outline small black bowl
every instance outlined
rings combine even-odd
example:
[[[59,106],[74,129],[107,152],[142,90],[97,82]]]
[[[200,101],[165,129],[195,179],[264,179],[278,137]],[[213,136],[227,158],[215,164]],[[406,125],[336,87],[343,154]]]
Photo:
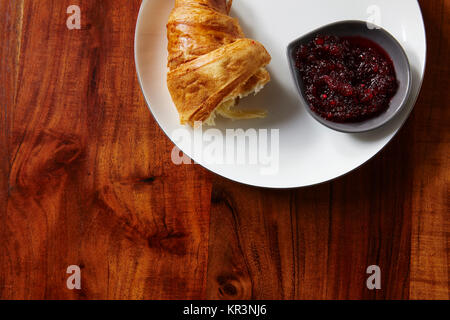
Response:
[[[293,77],[300,95],[300,100],[307,110],[317,121],[330,128],[341,132],[350,133],[357,133],[370,131],[378,128],[384,125],[396,116],[404,107],[408,99],[411,90],[412,80],[411,68],[406,54],[404,50],[397,40],[388,32],[378,27],[369,28],[368,23],[363,21],[352,21],[339,22],[328,25],[313,31],[290,43],[287,49],[287,53],[291,71]],[[397,78],[399,82],[399,87],[397,93],[392,99],[389,107],[386,111],[374,118],[369,119],[365,121],[353,123],[337,123],[325,119],[311,110],[304,94],[305,90],[302,78],[296,66],[295,57],[297,48],[301,45],[305,45],[315,38],[318,34],[342,37],[351,36],[363,37],[371,40],[376,43],[387,52],[393,62]]]

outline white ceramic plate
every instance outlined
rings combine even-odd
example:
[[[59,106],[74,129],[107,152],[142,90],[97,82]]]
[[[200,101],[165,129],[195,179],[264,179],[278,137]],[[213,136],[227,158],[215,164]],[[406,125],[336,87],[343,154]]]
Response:
[[[167,56],[166,22],[174,4],[174,0],[144,0],[138,17],[135,40],[135,57],[138,76],[145,98],[154,117],[166,134],[188,155],[207,169],[232,180],[250,185],[273,188],[290,188],[308,186],[328,181],[344,175],[365,163],[380,151],[395,135],[408,117],[416,101],[423,79],[426,57],[426,36],[420,8],[416,0],[317,0],[313,1],[303,0],[235,0],[231,15],[238,18],[247,36],[263,43],[273,57],[268,69],[273,79],[257,96],[242,100],[240,107],[257,107],[269,110],[269,116],[262,120],[238,121],[218,120],[218,128],[224,134],[230,128],[279,130],[279,170],[274,174],[263,174],[264,164],[222,164],[218,161],[201,159],[187,140],[181,142],[173,138],[178,129],[183,128],[194,138],[194,130],[179,125],[179,118],[166,86]],[[339,133],[323,126],[313,119],[300,104],[293,80],[290,75],[286,52],[287,44],[300,36],[329,23],[344,20],[365,20],[377,13],[379,9],[379,24],[397,38],[404,48],[410,61],[413,74],[413,87],[409,102],[403,113],[385,126],[373,132],[361,134],[349,134]]]

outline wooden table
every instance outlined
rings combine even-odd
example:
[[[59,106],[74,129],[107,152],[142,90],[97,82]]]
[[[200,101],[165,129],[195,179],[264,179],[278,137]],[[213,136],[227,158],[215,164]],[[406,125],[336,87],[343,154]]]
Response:
[[[449,299],[450,116],[449,64],[450,0],[421,1],[428,34],[428,64],[423,90],[412,116],[398,135],[381,154],[358,170],[336,181],[311,188],[277,191],[254,188],[227,181],[195,165],[174,166],[169,155],[173,146],[150,115],[137,82],[133,56],[134,29],[140,0],[16,0],[0,2],[0,238],[0,299],[249,299]],[[379,265],[382,272],[382,289],[370,291],[366,286],[366,267]],[[79,4],[82,14],[82,30],[67,30],[67,6]],[[68,265],[81,266],[82,290],[69,290],[66,286]]]

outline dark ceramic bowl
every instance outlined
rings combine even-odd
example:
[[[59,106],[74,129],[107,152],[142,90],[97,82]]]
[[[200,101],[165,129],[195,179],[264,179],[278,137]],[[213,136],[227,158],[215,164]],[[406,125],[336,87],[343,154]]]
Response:
[[[291,71],[300,96],[300,100],[312,117],[324,125],[330,128],[341,132],[352,133],[357,133],[370,131],[379,128],[394,118],[402,110],[406,103],[411,90],[412,79],[410,63],[404,50],[397,40],[388,32],[378,27],[370,29],[365,21],[342,21],[325,26],[305,35],[289,44],[287,51]],[[315,38],[316,34],[331,35],[342,37],[347,36],[357,36],[367,38],[373,41],[383,48],[389,55],[392,59],[399,84],[398,90],[395,96],[391,100],[389,108],[383,113],[374,118],[362,122],[352,123],[338,123],[332,122],[323,118],[311,110],[304,94],[305,90],[302,78],[296,67],[295,58],[296,51],[299,46],[303,44],[305,45]]]

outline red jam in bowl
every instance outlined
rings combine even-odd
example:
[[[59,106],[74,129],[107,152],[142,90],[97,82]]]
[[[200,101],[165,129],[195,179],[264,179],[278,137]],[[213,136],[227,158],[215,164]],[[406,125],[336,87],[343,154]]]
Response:
[[[398,84],[393,63],[390,57],[379,45],[368,39],[357,37],[349,37],[323,36],[319,35],[307,45],[300,45],[296,53],[296,65],[302,77],[307,101],[313,111],[329,121],[343,123],[363,121],[377,116],[388,109],[391,100],[398,90]]]

